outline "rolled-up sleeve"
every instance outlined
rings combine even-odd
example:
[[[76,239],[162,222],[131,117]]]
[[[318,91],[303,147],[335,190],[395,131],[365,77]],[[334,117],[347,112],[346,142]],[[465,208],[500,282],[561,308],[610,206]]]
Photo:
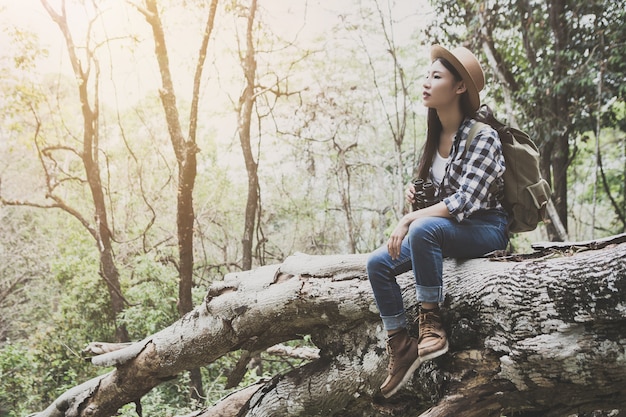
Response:
[[[502,208],[498,196],[502,194],[503,184],[502,176],[505,170],[505,164],[501,142],[496,131],[490,127],[484,126],[464,151],[471,122],[461,130],[463,132],[461,139],[456,141],[451,160],[447,173],[442,184],[443,200],[447,207],[450,214],[459,222],[480,209]]]

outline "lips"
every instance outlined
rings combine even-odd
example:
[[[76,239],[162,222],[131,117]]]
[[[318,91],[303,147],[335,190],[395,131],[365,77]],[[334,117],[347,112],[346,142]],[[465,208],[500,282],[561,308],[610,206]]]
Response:
[[[422,95],[423,99],[426,99],[430,97],[430,94],[425,91],[423,91]]]

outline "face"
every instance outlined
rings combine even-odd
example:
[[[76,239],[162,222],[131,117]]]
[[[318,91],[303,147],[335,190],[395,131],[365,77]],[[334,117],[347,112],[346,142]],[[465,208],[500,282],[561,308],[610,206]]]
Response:
[[[423,103],[426,107],[440,110],[453,105],[457,105],[459,98],[466,90],[465,85],[463,81],[457,81],[452,73],[439,61],[434,61],[430,67],[423,85]]]

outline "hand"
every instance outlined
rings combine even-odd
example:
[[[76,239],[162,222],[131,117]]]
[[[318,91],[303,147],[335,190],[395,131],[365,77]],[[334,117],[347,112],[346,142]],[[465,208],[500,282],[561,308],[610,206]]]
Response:
[[[392,259],[398,259],[400,255],[402,242],[404,238],[407,234],[409,229],[409,224],[403,217],[400,221],[390,236],[387,243],[388,251]]]
[[[410,183],[405,193],[405,198],[407,203],[411,206],[415,201],[415,189],[414,184]]]

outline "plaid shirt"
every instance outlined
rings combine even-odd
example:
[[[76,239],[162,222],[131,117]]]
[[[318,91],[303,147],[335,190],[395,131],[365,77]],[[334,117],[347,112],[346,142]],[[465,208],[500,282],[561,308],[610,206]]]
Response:
[[[467,118],[461,125],[454,141],[449,161],[441,184],[439,188],[439,198],[443,200],[452,216],[459,222],[468,217],[479,210],[503,209],[500,201],[503,195],[504,183],[502,176],[505,170],[505,162],[502,150],[502,144],[496,131],[490,127],[484,127],[470,144],[469,148],[464,153],[469,131],[476,120]]]

